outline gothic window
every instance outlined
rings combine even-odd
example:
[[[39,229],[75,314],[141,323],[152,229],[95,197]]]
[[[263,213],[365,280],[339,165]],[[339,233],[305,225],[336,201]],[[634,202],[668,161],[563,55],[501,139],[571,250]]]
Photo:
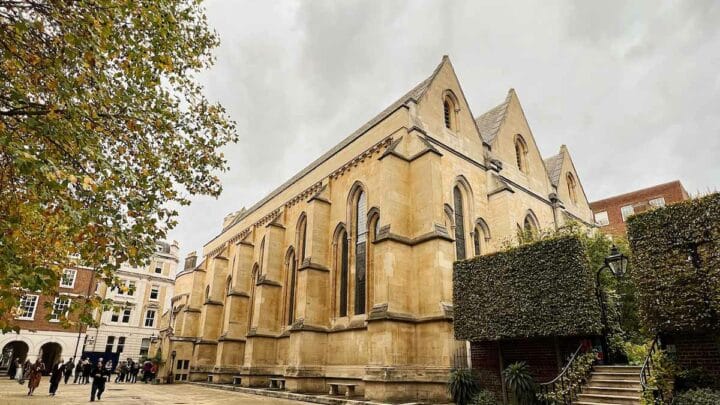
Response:
[[[206,286],[205,295],[205,300],[206,302],[210,300],[210,286],[208,285]]]
[[[577,194],[576,187],[577,189],[576,182],[574,176],[570,173],[568,173],[566,177],[567,186],[569,197],[571,201],[573,204],[577,204]]]
[[[478,227],[476,227],[473,234],[474,250],[475,257],[481,255],[481,244],[480,242],[481,232]]]
[[[453,98],[450,93],[447,93],[444,98],[443,101],[444,123],[446,128],[455,131],[457,130],[456,119],[456,104]]]
[[[288,311],[287,324],[290,325],[294,322],[295,298],[296,280],[296,265],[295,254],[290,247],[291,250],[288,256],[287,263],[288,281],[289,283],[288,288],[289,292],[288,303]]]
[[[524,173],[528,173],[527,156],[528,151],[527,149],[527,145],[524,140],[520,135],[517,135],[515,139],[515,148],[516,160],[517,166],[520,171]]]
[[[482,218],[478,218],[473,232],[473,236],[474,252],[475,256],[482,255],[485,248],[484,243],[489,242],[490,234],[489,229],[486,222]]]
[[[341,317],[347,316],[348,310],[348,282],[349,246],[348,238],[346,230],[342,230],[337,240],[338,258],[338,263],[339,283],[338,287],[339,291],[338,301],[339,315]]]
[[[259,257],[258,261],[259,265],[259,270],[258,268],[259,273],[261,273],[263,268],[264,250],[265,241],[265,237],[263,237],[260,244]]]
[[[307,224],[306,215],[302,214],[297,227],[297,237],[298,239],[296,244],[299,250],[299,259],[301,263],[305,259],[306,249],[306,242]]]
[[[225,295],[229,295],[231,291],[232,287],[232,277],[228,275],[226,283],[226,288]]]
[[[466,257],[466,251],[464,229],[464,215],[462,194],[459,187],[456,186],[453,190],[454,210],[455,234],[456,256],[456,260],[464,260]]]
[[[366,287],[366,269],[367,247],[367,234],[368,230],[367,223],[367,201],[365,192],[361,189],[356,201],[355,210],[355,297],[354,314],[365,314]]]
[[[526,238],[533,239],[538,235],[539,228],[537,222],[532,214],[533,213],[528,213],[524,219],[523,228],[524,235]]]

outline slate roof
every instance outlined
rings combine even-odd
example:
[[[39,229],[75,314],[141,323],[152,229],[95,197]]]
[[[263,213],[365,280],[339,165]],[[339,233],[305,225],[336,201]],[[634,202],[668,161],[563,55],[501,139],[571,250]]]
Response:
[[[432,81],[440,70],[443,65],[448,59],[446,54],[440,63],[435,69],[432,74],[369,121],[340,142],[340,143],[315,160],[295,175],[271,192],[265,197],[236,217],[223,231],[233,226],[249,215],[257,209],[289,187],[298,180],[306,175],[322,163],[356,140],[364,133],[387,117],[400,107],[410,101],[417,101],[424,95]]]
[[[493,142],[496,137],[500,127],[504,120],[507,110],[513,89],[510,89],[504,102],[500,104],[476,118],[475,121],[482,137],[485,142],[489,144]]]
[[[564,155],[562,151],[556,155],[552,156],[548,158],[544,159],[544,162],[548,176],[553,186],[557,186],[559,182],[560,178]]]

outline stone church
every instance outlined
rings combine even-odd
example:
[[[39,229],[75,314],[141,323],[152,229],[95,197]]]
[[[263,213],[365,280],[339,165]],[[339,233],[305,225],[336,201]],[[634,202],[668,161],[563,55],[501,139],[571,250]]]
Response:
[[[189,256],[184,270],[177,275],[172,310],[163,316],[164,328],[156,345],[168,361],[162,373],[176,380],[205,381],[267,387],[270,378],[281,378],[289,391],[327,393],[329,382],[356,384],[355,392],[370,400],[438,401],[447,399],[446,382],[466,344],[453,339],[452,262],[493,251],[515,241],[523,233],[556,228],[571,220],[591,225],[592,214],[568,150],[561,145],[558,154],[543,160],[515,91],[510,89],[503,102],[480,116],[473,115],[449,58],[445,56],[430,76],[256,204],[226,216],[217,235],[205,245],[201,257]]]

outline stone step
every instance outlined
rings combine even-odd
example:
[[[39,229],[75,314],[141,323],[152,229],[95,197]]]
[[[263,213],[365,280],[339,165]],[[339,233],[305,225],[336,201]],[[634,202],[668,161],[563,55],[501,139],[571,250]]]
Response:
[[[627,380],[640,381],[640,376],[638,373],[618,372],[592,372],[591,377],[592,378],[604,379],[609,380]]]
[[[642,368],[641,366],[637,366],[605,365],[598,365],[593,367],[593,371],[604,372],[631,372],[639,374]]]
[[[640,395],[631,396],[625,395],[616,395],[594,394],[590,394],[582,393],[578,395],[578,401],[592,402],[604,404],[636,405],[641,404],[641,400]]]
[[[642,391],[639,387],[637,388],[613,387],[605,387],[588,386],[583,388],[582,393],[587,394],[609,395],[624,396],[636,396],[640,395]]]
[[[589,380],[588,387],[597,387],[620,388],[632,388],[641,389],[641,385],[639,380],[611,380],[598,378],[594,378]]]

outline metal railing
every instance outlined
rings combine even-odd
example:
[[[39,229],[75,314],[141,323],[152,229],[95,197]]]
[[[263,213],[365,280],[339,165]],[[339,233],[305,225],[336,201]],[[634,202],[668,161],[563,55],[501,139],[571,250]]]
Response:
[[[581,356],[581,352],[584,346],[581,344],[572,355],[565,366],[557,377],[548,382],[539,384],[538,389],[538,396],[542,404],[572,404],[572,401],[576,399],[582,388],[583,382],[587,381],[587,374],[579,377],[575,374],[581,368],[578,360]]]
[[[653,355],[659,350],[660,344],[660,339],[659,335],[656,335],[652,342],[640,371],[640,380],[643,396],[644,398],[647,391],[652,391],[655,404],[663,404],[663,393],[657,386],[651,387],[648,381],[650,379],[654,366]]]

